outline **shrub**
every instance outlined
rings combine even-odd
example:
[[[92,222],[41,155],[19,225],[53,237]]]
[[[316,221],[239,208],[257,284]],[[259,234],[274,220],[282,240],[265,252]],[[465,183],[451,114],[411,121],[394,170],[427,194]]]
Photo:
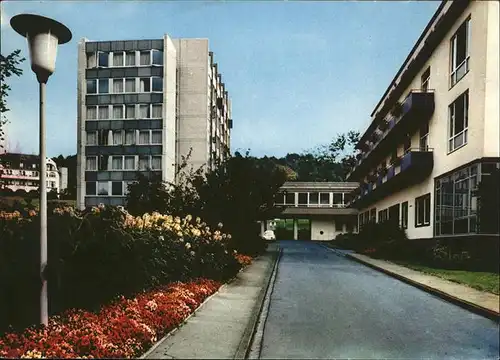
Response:
[[[210,228],[198,218],[193,220],[191,216],[181,218],[156,213],[135,217],[114,207],[96,208],[80,212],[70,207],[54,209],[48,216],[48,265],[46,273],[49,289],[49,312],[54,315],[72,307],[95,310],[118,295],[131,296],[136,293],[173,281],[185,281],[198,277],[205,277],[220,281],[224,281],[233,276],[241,267],[230,245],[231,236]],[[27,326],[37,320],[40,284],[39,265],[39,220],[37,212],[31,209],[24,217],[20,212],[10,213],[0,213],[0,287],[2,291],[0,298],[0,333],[9,323],[19,329]]]

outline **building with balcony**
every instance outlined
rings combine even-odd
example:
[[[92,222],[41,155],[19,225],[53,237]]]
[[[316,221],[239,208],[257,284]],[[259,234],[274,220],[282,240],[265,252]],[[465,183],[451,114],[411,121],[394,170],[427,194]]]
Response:
[[[196,169],[202,166],[211,167],[219,160],[223,160],[229,156],[231,120],[231,105],[227,90],[206,39],[172,39],[166,34],[162,39],[115,41],[89,41],[83,38],[78,45],[78,75],[77,92],[78,96],[77,157],[77,206],[81,208],[101,204],[124,205],[128,184],[136,180],[138,171],[159,174],[164,181],[176,182],[176,168],[188,154],[187,165]]]
[[[333,240],[337,234],[357,231],[357,216],[358,212],[356,209],[346,207],[350,200],[350,195],[352,191],[358,187],[358,183],[332,182],[286,182],[281,188],[275,205],[282,210],[278,218],[292,221],[293,231],[290,235],[290,239],[299,240],[299,220],[305,220],[308,224],[307,234],[304,239],[319,241],[326,241]],[[265,224],[263,224],[262,232],[265,230]]]
[[[15,192],[23,192],[28,193],[32,191],[38,191],[40,182],[39,156],[15,153],[5,153],[0,155],[0,186],[7,188]],[[58,168],[55,162],[51,158],[46,159],[47,172],[46,179],[47,191],[54,191],[58,193],[67,188],[67,179],[68,173],[67,168]]]
[[[486,1],[443,1],[424,30],[372,113],[370,123],[357,145],[359,152],[357,163],[348,176],[348,180],[359,182],[361,186],[352,193],[351,206],[359,209],[359,226],[371,221],[395,220],[405,229],[410,240],[446,237],[492,235],[479,216],[478,184],[488,179],[499,167],[500,158],[499,82],[499,3]]]

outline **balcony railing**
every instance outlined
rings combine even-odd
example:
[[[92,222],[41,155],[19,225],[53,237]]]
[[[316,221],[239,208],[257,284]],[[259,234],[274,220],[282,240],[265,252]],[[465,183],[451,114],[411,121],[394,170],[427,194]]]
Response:
[[[390,143],[394,146],[398,145],[399,136],[404,134],[404,132],[411,132],[417,130],[422,121],[428,121],[434,110],[434,94],[433,90],[412,90],[401,104],[401,114],[398,116],[389,115],[387,119],[376,129],[382,135],[377,135],[377,139],[374,143],[369,141],[368,150],[362,154],[347,177],[350,178],[354,175],[358,174],[365,170],[365,166],[361,166],[370,155],[377,159],[377,160],[384,155],[385,149],[380,146],[384,143]]]
[[[433,149],[427,147],[423,149],[417,148],[408,149],[406,153],[399,157],[393,160],[393,164],[387,168],[381,169],[374,181],[365,183],[360,186],[360,190],[355,191],[352,201],[347,205],[362,208],[367,206],[390,194],[420,182],[424,179],[431,173],[433,166]]]
[[[341,203],[333,204],[293,204],[275,203],[275,206],[282,206],[300,208],[346,208],[348,204],[339,204]]]

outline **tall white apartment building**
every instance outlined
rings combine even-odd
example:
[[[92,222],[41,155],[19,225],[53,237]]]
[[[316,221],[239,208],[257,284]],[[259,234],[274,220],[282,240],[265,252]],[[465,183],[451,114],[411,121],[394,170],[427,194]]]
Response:
[[[167,34],[161,39],[93,42],[83,38],[79,43],[78,59],[77,194],[77,206],[81,208],[100,204],[125,205],[127,186],[136,179],[138,171],[158,173],[164,181],[175,182],[175,168],[189,152],[188,164],[196,169],[202,166],[210,169],[217,160],[225,160],[229,155],[230,131],[232,127],[231,106],[227,90],[209,47],[208,39],[171,39]]]
[[[479,184],[499,168],[500,157],[499,82],[499,1],[462,1],[443,1],[371,114],[371,122],[357,145],[361,151],[357,164],[348,176],[348,180],[362,183],[351,204],[359,209],[359,222],[361,226],[369,221],[396,220],[405,228],[410,239],[423,239],[449,237],[498,237],[498,226],[494,229],[485,226],[479,215],[477,189]],[[483,202],[496,200],[483,198]]]

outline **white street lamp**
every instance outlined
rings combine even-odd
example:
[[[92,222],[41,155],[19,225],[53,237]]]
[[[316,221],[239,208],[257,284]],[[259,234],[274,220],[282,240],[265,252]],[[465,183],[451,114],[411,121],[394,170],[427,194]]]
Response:
[[[42,324],[48,325],[48,301],[46,272],[47,260],[47,199],[45,134],[46,130],[45,125],[45,89],[48,79],[55,69],[55,64],[57,52],[57,45],[66,43],[70,41],[72,37],[70,30],[64,25],[52,19],[37,15],[29,14],[21,14],[13,17],[10,22],[13,29],[21,35],[27,38],[31,63],[31,68],[36,75],[39,83],[40,95],[39,122],[40,120],[39,139],[40,165],[40,228],[41,263],[40,269],[41,283],[40,306],[40,318]]]

